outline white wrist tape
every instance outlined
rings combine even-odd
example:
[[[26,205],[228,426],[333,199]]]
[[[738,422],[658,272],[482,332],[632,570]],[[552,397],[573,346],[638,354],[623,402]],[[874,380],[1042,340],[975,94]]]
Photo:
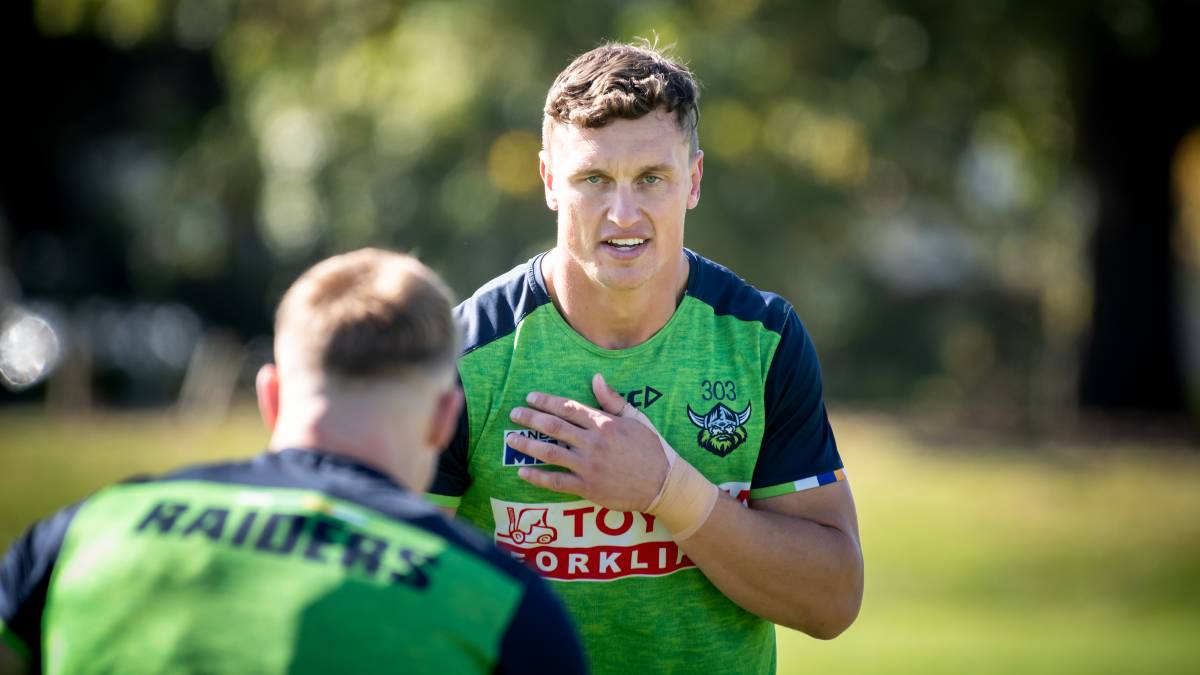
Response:
[[[655,516],[671,531],[676,541],[682,541],[693,535],[708,519],[719,497],[719,489],[684,459],[656,432],[668,463],[668,471],[660,490],[644,512]],[[632,406],[626,406],[628,416],[643,417],[643,413]]]

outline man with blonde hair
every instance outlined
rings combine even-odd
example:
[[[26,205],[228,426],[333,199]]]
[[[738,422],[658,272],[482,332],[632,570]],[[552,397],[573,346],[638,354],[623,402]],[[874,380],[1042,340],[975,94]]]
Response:
[[[251,460],[187,468],[160,478],[113,485],[35,525],[8,550],[0,575],[0,670],[136,672],[501,672],[576,673],[584,670],[580,648],[561,606],[537,577],[476,535],[450,523],[418,495],[429,485],[439,451],[450,437],[461,406],[453,365],[458,343],[448,290],[432,271],[410,256],[367,248],[323,261],[302,275],[285,294],[276,316],[276,364],[263,367],[256,382],[260,412],[271,431],[270,450]]]
[[[704,157],[697,138],[698,90],[689,70],[647,45],[605,44],[577,58],[557,77],[546,99],[540,167],[547,206],[558,214],[557,246],[487,284],[455,310],[467,336],[458,365],[467,401],[455,440],[442,459],[432,499],[493,534],[496,542],[549,578],[579,623],[593,670],[606,673],[651,672],[769,673],[775,671],[774,622],[825,639],[841,634],[857,617],[863,591],[863,565],[854,504],[826,414],[816,350],[792,307],[777,295],[756,290],[730,271],[683,247],[685,213],[698,204]]]

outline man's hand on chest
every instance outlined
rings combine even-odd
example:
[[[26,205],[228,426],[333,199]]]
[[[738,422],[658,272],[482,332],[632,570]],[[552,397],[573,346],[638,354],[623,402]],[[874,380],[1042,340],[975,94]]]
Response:
[[[596,375],[591,385],[602,409],[597,409],[573,400],[533,391],[527,396],[528,407],[515,407],[509,415],[513,421],[565,443],[567,447],[515,434],[506,439],[514,448],[545,463],[564,467],[568,472],[542,470],[524,467],[518,472],[521,478],[537,486],[582,497],[612,510],[629,511],[644,511],[658,495],[668,472],[668,459],[660,437],[648,419]]]

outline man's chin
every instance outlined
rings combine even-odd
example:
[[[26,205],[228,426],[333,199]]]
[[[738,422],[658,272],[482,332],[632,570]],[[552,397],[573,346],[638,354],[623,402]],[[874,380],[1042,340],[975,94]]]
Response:
[[[589,275],[592,281],[597,287],[614,292],[631,292],[643,288],[651,278],[651,274],[645,270],[639,269],[607,269],[601,267]]]
[[[620,261],[602,256],[590,256],[586,257],[572,256],[578,270],[582,272],[591,286],[598,290],[619,293],[626,293],[639,290],[650,284],[656,273],[654,262],[650,257],[644,256],[634,261]]]

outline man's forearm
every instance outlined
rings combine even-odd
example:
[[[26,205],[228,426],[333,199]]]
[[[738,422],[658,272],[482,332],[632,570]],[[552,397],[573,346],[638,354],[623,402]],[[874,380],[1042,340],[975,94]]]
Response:
[[[546,464],[561,466],[568,471],[550,471],[523,466],[517,475],[538,487],[585,498],[614,511],[639,510],[653,515],[679,537],[681,548],[720,590],[745,609],[774,622],[822,638],[831,638],[845,630],[856,617],[862,598],[863,570],[853,498],[845,481],[763,500],[748,510],[724,494],[670,447],[642,412],[630,405],[597,374],[593,379],[593,391],[604,410],[598,410],[569,399],[532,391],[526,398],[532,408],[516,407],[510,413],[511,420],[561,441],[557,445],[515,433],[508,440],[514,448]]]
[[[743,507],[732,498],[722,495],[705,524],[693,535],[681,542],[681,548],[718,588],[741,607],[768,620],[822,639],[835,638],[852,623],[858,614],[863,592],[863,564],[860,546],[854,533],[794,516]]]

